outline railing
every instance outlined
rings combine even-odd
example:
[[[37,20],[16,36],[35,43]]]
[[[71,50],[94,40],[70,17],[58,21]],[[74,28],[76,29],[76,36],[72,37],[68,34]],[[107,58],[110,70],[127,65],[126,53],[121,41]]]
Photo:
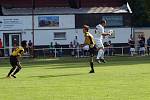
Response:
[[[43,48],[39,49],[34,49],[34,56],[37,57],[44,57],[42,58],[49,57],[58,57],[69,56],[80,57],[84,57],[88,56],[88,52],[87,51],[82,49],[83,48]],[[109,47],[105,48],[105,53],[107,52],[106,56],[112,55],[111,56],[115,55],[119,55],[124,56],[125,54],[129,54],[129,47]],[[1,48],[0,51],[0,57],[2,58],[6,58],[10,56],[12,48]],[[32,57],[29,52],[28,52],[23,55],[26,57]],[[96,52],[95,53],[96,55]]]

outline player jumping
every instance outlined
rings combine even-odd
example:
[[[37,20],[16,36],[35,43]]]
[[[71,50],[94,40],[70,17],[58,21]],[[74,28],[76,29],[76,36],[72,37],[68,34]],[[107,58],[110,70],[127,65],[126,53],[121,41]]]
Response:
[[[103,41],[103,37],[108,36],[106,35],[111,35],[112,32],[106,32],[105,33],[104,28],[106,25],[106,20],[102,20],[100,23],[100,24],[97,25],[96,28],[95,32],[96,36],[95,38],[96,42],[96,46],[98,50],[98,53],[96,58],[98,63],[102,63],[101,62],[105,63],[104,56],[104,47],[102,39]]]

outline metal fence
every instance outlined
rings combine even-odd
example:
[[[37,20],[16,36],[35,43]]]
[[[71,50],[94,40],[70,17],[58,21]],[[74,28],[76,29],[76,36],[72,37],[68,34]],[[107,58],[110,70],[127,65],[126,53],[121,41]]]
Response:
[[[64,57],[68,56],[79,57],[87,57],[89,54],[87,50],[83,50],[82,48],[42,48],[38,49],[34,49],[34,57],[41,57],[45,58],[50,57]],[[129,47],[109,47],[105,48],[105,56],[111,56],[118,55],[123,56],[129,54]],[[0,56],[1,58],[5,58],[9,57],[13,49],[14,48],[1,48],[0,51]],[[27,52],[24,55],[24,57],[33,57],[33,55],[31,53]],[[97,53],[95,50],[95,54]]]

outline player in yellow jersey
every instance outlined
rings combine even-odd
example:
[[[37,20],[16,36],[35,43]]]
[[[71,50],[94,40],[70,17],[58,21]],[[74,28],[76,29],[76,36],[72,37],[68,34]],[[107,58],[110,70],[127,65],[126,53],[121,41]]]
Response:
[[[17,74],[21,69],[21,65],[19,61],[19,57],[23,55],[26,47],[27,46],[26,42],[28,41],[22,41],[21,44],[22,45],[18,47],[14,50],[13,51],[10,57],[10,63],[12,67],[12,68],[9,72],[7,76],[8,77],[13,76],[11,77],[16,78],[15,74],[16,76],[16,72]]]
[[[93,62],[94,53],[96,49],[95,45],[95,41],[92,35],[92,34],[89,33],[89,26],[85,25],[83,27],[83,31],[85,39],[84,41],[84,45],[88,45],[89,47],[90,59],[90,63],[91,71],[88,73],[95,73],[94,69]]]

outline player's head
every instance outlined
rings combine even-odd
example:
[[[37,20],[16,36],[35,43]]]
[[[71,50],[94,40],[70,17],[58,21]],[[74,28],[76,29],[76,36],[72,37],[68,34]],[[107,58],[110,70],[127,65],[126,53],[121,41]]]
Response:
[[[105,21],[104,19],[100,21],[100,23],[102,26],[106,26],[106,19]]]
[[[87,25],[83,25],[83,33],[85,33],[89,31],[89,26]]]
[[[27,44],[27,42],[28,41],[24,40],[21,42],[21,46],[24,48],[26,48]]]

